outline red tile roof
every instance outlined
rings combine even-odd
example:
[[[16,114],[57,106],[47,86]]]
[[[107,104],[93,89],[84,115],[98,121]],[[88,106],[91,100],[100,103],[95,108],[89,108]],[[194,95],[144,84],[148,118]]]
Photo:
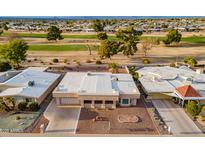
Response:
[[[198,92],[198,91],[194,89],[191,85],[186,85],[184,86],[183,86],[176,88],[176,91],[182,95],[184,97],[202,97]]]

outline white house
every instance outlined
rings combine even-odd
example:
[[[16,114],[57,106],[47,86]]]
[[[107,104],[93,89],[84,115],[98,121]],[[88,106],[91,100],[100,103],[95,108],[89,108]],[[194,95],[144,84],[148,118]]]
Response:
[[[53,92],[53,96],[55,101],[58,105],[76,105],[84,107],[93,108],[116,108],[117,105],[124,106],[130,106],[135,105],[140,97],[140,94],[130,74],[119,74],[92,72],[68,72],[65,76],[58,86],[57,86]]]
[[[57,86],[60,75],[58,74],[45,72],[45,68],[40,67],[34,68],[36,67],[31,67],[21,71],[11,71],[5,72],[0,74],[0,97],[12,97],[18,102],[26,101],[29,102],[35,101],[36,102],[41,103],[49,93],[51,93],[53,89]]]

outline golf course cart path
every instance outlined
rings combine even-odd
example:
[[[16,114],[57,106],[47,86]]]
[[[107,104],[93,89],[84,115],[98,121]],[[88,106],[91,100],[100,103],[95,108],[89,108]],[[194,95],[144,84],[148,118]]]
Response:
[[[165,123],[171,128],[171,132],[176,136],[181,136],[186,135],[184,136],[190,135],[195,135],[193,136],[202,135],[204,134],[201,131],[195,124],[188,116],[184,111],[183,109],[179,107],[174,105],[173,102],[165,100],[152,100],[152,102],[158,111]]]

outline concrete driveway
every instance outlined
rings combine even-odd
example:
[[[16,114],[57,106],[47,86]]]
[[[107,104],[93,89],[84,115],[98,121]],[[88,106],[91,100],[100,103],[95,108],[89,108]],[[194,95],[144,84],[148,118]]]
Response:
[[[57,107],[53,100],[49,105],[44,113],[44,115],[49,121],[49,123],[46,129],[46,133],[61,133],[63,132],[68,133],[75,134],[77,126],[80,113],[81,109],[80,107]]]
[[[188,116],[184,111],[183,109],[173,103],[173,102],[165,100],[152,100],[153,103],[156,108],[160,114],[167,125],[171,128],[171,133],[172,131],[173,135],[180,136],[184,135],[187,136],[194,135],[194,136],[203,134],[201,131],[195,124]]]

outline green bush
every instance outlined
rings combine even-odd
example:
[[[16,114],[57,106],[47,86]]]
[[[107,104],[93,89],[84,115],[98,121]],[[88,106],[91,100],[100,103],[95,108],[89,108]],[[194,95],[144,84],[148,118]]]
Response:
[[[139,75],[137,71],[136,73],[137,68],[136,70],[136,66],[133,66],[129,67],[129,72],[132,76],[135,82],[136,81],[137,81],[139,77]]]
[[[195,58],[191,57],[185,57],[184,59],[184,63],[188,64],[194,67],[197,63],[197,60]]]
[[[200,106],[194,101],[189,101],[187,105],[186,106],[187,111],[190,115],[195,116],[199,114],[201,110]]]
[[[147,59],[143,59],[143,64],[150,64],[151,63],[149,59],[145,58]]]
[[[31,102],[33,103],[29,104],[29,110],[35,112],[39,110],[39,104],[35,102]]]
[[[16,120],[20,120],[22,118],[20,116],[16,116]]]
[[[4,104],[3,106],[0,102],[0,112],[5,111],[5,109]]]
[[[88,59],[87,61],[86,59],[86,63],[91,63],[92,61]]]
[[[0,64],[0,72],[3,72],[8,70],[12,68],[9,62],[5,61],[1,61]]]
[[[18,109],[22,111],[25,111],[27,107],[28,103],[26,102],[20,102],[18,105]]]
[[[68,61],[68,59],[64,59],[64,63],[67,63]]]
[[[52,61],[55,63],[58,63],[60,61],[56,58],[55,57]]]
[[[168,66],[172,67],[176,67],[175,63],[172,63]]]
[[[102,61],[98,60],[96,60],[96,64],[102,64]]]

